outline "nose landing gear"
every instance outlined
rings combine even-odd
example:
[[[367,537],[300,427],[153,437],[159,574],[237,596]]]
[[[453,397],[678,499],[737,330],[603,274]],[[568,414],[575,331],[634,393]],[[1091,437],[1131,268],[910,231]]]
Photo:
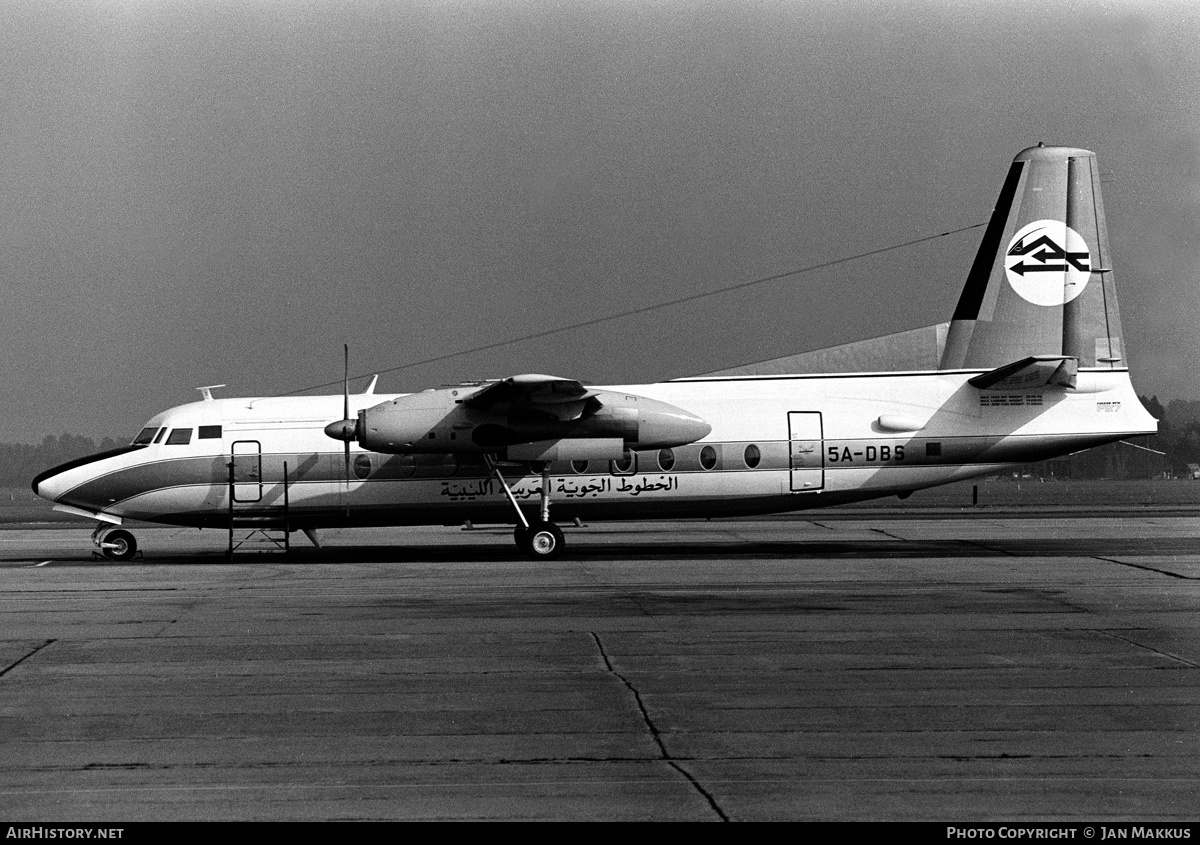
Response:
[[[105,558],[116,561],[127,561],[134,557],[138,549],[135,537],[129,531],[99,526],[93,533],[92,540]]]

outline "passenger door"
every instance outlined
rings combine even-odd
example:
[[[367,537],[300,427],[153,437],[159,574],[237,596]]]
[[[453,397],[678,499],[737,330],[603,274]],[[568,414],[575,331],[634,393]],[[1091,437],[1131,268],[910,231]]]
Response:
[[[234,441],[231,447],[231,478],[232,502],[237,503],[258,503],[262,497],[262,471],[261,448],[259,441]]]
[[[788,412],[791,488],[791,492],[815,492],[824,488],[824,457],[822,416],[820,412]]]

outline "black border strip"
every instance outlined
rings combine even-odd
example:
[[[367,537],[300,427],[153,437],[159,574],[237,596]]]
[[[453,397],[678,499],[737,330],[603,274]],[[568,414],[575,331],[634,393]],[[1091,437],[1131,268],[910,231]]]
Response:
[[[1024,167],[1025,161],[1014,161],[1007,176],[991,218],[980,245],[952,319],[957,320],[977,320],[991,272]]]
[[[63,472],[98,461],[147,448],[148,444],[139,444],[121,447],[97,453],[69,461],[40,473],[32,480],[31,485],[34,493],[40,496],[38,489],[39,483]]]

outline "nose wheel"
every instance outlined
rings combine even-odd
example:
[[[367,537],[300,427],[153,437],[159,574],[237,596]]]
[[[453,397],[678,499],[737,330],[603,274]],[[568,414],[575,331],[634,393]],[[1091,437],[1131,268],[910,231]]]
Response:
[[[122,529],[115,529],[94,535],[94,541],[99,548],[102,555],[110,560],[119,561],[127,561],[134,557],[138,549],[135,537],[129,532]]]

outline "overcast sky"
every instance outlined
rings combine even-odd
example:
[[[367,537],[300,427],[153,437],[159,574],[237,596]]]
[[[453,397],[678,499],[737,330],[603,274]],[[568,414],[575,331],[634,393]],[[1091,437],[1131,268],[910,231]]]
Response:
[[[986,221],[1013,155],[1040,140],[1097,151],[1135,386],[1162,399],[1200,399],[1200,113],[1200,8],[1194,2],[751,2],[604,2],[533,0],[502,2],[72,2],[8,0],[0,8],[0,180],[3,388],[0,441],[33,442],[60,432],[128,438],[156,411],[199,398],[195,386],[229,383],[218,395],[270,395],[341,379],[343,342],[350,343],[353,373],[368,373],[724,287]],[[380,391],[412,390],[472,378],[544,372],[601,383],[636,382],[698,373],[947,320],[983,230],[973,231],[668,309],[385,374]]]

